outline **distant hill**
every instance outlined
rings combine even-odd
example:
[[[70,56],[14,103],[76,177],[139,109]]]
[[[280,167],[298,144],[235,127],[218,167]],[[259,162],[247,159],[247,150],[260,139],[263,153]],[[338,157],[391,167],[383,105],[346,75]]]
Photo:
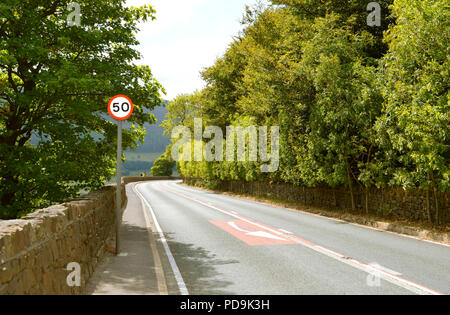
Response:
[[[146,124],[145,128],[147,132],[144,143],[136,150],[136,153],[160,153],[165,152],[166,148],[170,143],[170,137],[163,135],[164,130],[160,126],[162,122],[166,118],[167,110],[165,106],[160,106],[155,108],[152,112],[157,119],[157,123],[153,125]]]
[[[170,137],[163,135],[164,130],[160,126],[162,122],[166,117],[168,111],[164,105],[155,108],[152,112],[157,120],[157,121],[154,125],[147,124],[144,126],[147,132],[144,143],[139,146],[135,152],[129,151],[125,152],[126,160],[125,164],[123,166],[123,176],[135,176],[142,172],[149,174],[155,160],[165,152],[166,148],[170,143]]]

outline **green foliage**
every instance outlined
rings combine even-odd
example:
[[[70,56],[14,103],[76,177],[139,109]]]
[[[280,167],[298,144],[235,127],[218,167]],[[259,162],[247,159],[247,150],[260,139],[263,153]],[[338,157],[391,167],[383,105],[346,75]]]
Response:
[[[382,8],[382,27],[367,26],[367,1],[271,0],[276,6],[248,8],[243,20],[244,28],[221,59],[202,73],[207,85],[203,90],[192,95],[183,95],[172,102],[167,120],[164,124],[168,133],[179,123],[192,129],[194,117],[201,117],[205,125],[220,126],[225,134],[225,126],[240,125],[280,126],[280,169],[268,175],[260,172],[257,163],[241,162],[179,162],[178,169],[184,177],[201,178],[213,182],[217,180],[263,180],[280,181],[309,186],[326,185],[332,186],[345,185],[349,187],[354,207],[353,188],[357,184],[366,187],[396,187],[448,191],[450,181],[449,124],[449,16],[448,3],[443,0],[394,0],[378,1]],[[436,223],[440,214],[436,211]]]
[[[163,121],[161,127],[165,129],[165,135],[170,136],[174,128],[181,125],[190,126],[193,130],[194,118],[199,116],[199,101],[200,97],[199,93],[195,93],[191,95],[180,95],[172,101],[168,103],[167,108],[168,112],[166,116],[166,120]]]
[[[450,40],[449,28],[450,14],[447,1],[411,1],[397,0],[392,10],[398,23],[390,29],[386,37],[390,50],[383,60],[385,69],[382,74],[386,83],[383,89],[383,94],[385,99],[383,113],[378,122],[376,129],[380,136],[378,141],[384,150],[386,159],[391,160],[386,169],[394,174],[391,183],[406,188],[414,187],[439,189],[448,192],[450,185],[450,171],[449,128],[450,124],[449,107],[449,91],[450,65],[448,44]]]
[[[4,0],[0,4],[0,218],[14,218],[39,208],[77,196],[80,190],[98,188],[114,174],[115,148],[117,129],[114,123],[107,120],[106,106],[109,98],[117,94],[128,94],[135,104],[135,112],[130,121],[130,130],[124,131],[124,149],[134,149],[144,138],[143,124],[154,122],[154,116],[148,113],[155,107],[161,104],[160,93],[162,88],[152,75],[149,67],[134,65],[140,54],[133,47],[138,44],[135,35],[139,23],[153,18],[154,11],[151,7],[127,8],[124,0],[99,1],[81,0],[77,1],[81,6],[82,17],[80,26],[68,26],[67,21],[67,1]],[[34,145],[29,142],[33,135],[39,139]]]
[[[173,174],[173,170],[176,165],[176,164],[171,158],[171,156],[167,153],[165,153],[155,161],[154,165],[151,169],[151,172],[153,176],[170,176]]]

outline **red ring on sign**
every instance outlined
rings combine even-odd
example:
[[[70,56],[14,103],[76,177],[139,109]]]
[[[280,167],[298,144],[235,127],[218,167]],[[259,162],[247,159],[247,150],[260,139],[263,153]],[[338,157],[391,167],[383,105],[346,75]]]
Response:
[[[130,98],[128,96],[124,95],[117,95],[110,99],[110,100],[108,104],[108,111],[109,113],[114,119],[119,120],[126,120],[130,118],[133,113],[134,109],[134,105]],[[113,112],[111,110],[111,106],[112,102],[117,98],[125,98],[130,104],[130,111],[128,115],[124,117],[119,117],[115,116]]]

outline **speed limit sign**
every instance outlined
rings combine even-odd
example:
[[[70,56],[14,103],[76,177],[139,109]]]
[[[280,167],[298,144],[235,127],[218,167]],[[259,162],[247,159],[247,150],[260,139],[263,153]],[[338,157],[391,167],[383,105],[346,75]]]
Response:
[[[120,228],[122,216],[122,198],[121,194],[122,190],[122,154],[123,156],[122,147],[122,135],[123,121],[129,119],[133,113],[134,106],[130,98],[124,95],[116,95],[109,101],[108,106],[108,110],[110,114],[117,122],[117,127],[118,132],[117,137],[117,174],[116,197],[116,249],[115,251],[116,255],[120,255]]]
[[[124,95],[117,95],[110,100],[108,106],[108,110],[111,116],[115,119],[120,121],[125,120],[126,120],[131,117],[132,114],[134,109],[134,106],[130,98]]]

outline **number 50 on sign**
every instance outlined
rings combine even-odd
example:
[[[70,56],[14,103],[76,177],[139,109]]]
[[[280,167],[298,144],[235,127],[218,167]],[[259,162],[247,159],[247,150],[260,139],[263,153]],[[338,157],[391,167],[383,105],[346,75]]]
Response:
[[[115,119],[120,121],[129,119],[130,118],[133,112],[134,106],[130,98],[124,95],[117,95],[110,100],[108,106],[108,110],[111,116]]]

